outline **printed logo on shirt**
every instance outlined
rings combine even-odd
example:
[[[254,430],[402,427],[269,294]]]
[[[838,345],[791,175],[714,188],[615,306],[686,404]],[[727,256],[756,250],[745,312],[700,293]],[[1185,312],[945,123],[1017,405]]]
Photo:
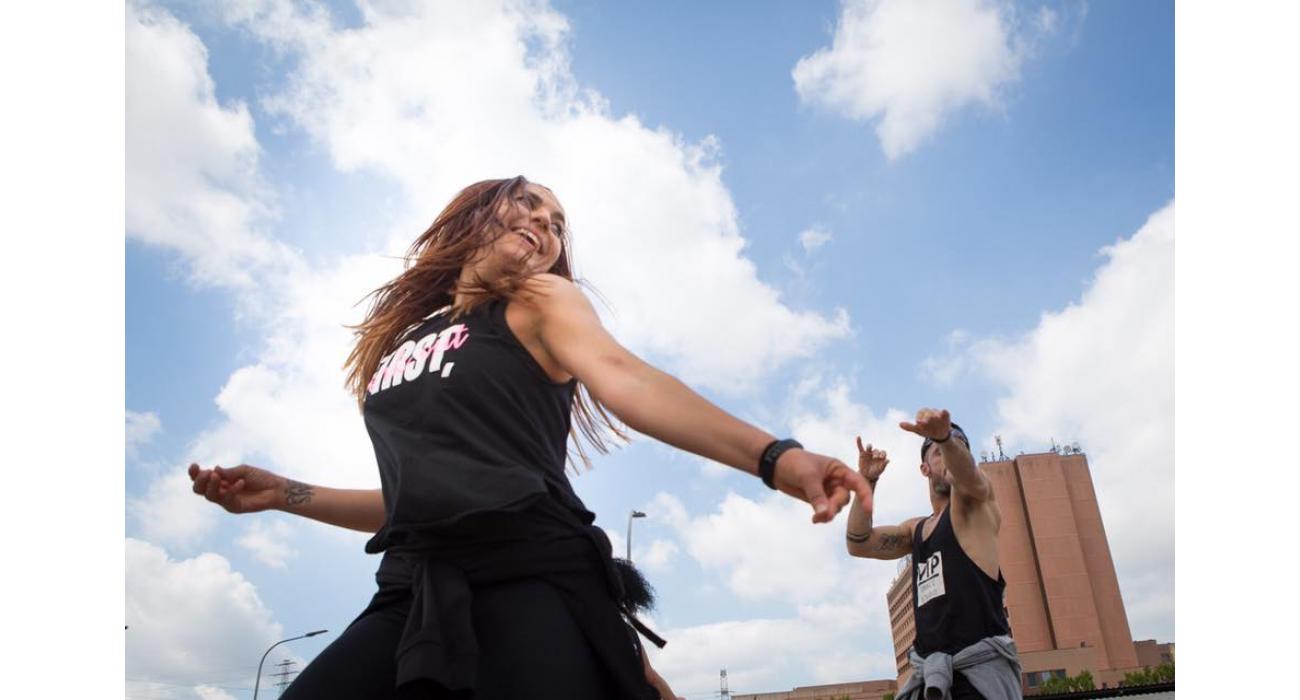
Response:
[[[430,333],[417,340],[407,340],[392,353],[382,359],[367,387],[368,393],[373,395],[407,381],[412,381],[426,373],[439,375],[445,378],[451,373],[455,363],[445,361],[447,352],[461,348],[469,338],[469,332],[465,324],[454,324],[438,332]]]
[[[917,600],[917,607],[922,606],[931,600],[945,594],[942,559],[941,552],[935,552],[924,561],[916,564]]]

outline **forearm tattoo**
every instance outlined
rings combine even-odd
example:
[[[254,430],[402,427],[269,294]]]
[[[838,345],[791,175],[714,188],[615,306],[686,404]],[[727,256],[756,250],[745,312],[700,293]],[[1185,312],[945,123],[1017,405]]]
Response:
[[[297,505],[309,503],[314,495],[314,487],[308,484],[288,479],[285,492],[286,500],[287,505]]]

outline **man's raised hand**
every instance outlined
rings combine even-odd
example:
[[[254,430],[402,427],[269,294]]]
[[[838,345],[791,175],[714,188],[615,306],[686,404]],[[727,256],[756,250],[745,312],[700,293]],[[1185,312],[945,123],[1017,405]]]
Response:
[[[915,424],[904,421],[899,424],[902,429],[933,440],[941,442],[947,439],[951,433],[951,418],[948,410],[942,409],[922,408],[916,413]]]
[[[880,477],[889,462],[886,451],[873,448],[871,444],[864,445],[859,435],[856,439],[858,454],[858,471],[874,489],[875,483]]]

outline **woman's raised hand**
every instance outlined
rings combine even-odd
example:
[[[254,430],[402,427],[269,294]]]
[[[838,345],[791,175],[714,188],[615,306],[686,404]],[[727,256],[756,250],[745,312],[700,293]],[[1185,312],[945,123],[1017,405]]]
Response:
[[[242,465],[231,468],[216,466],[211,469],[205,469],[191,463],[188,470],[194,493],[201,495],[232,513],[253,513],[283,506],[288,479],[254,466]]]
[[[856,492],[864,508],[870,510],[872,502],[872,491],[864,477],[838,459],[800,449],[790,449],[781,455],[776,464],[773,481],[780,491],[811,504],[814,510],[812,521],[817,524],[831,521],[839,511],[849,503],[851,493]]]

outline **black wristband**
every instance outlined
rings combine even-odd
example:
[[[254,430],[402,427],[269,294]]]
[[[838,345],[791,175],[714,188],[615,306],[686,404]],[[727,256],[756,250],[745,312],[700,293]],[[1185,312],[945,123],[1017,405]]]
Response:
[[[930,439],[935,443],[942,443],[946,442],[951,438],[952,434],[952,430],[951,427],[947,436],[941,440],[935,439]]]
[[[774,441],[766,446],[761,455],[758,466],[758,473],[764,484],[775,491],[774,477],[776,462],[783,453],[790,449],[803,447],[800,443],[792,439],[784,439]]]

